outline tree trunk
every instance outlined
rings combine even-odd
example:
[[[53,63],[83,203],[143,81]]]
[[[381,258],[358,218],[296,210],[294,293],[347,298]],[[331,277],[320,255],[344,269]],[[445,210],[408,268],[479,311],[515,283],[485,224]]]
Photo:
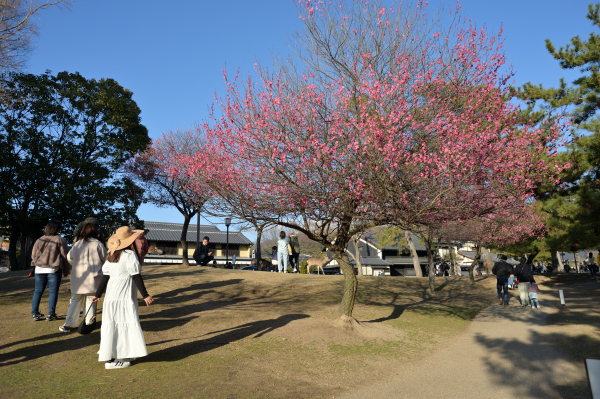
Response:
[[[552,263],[552,270],[562,271],[563,269],[563,267],[562,262],[558,253],[558,251],[551,251]]]
[[[452,267],[453,272],[456,268],[457,260],[455,247],[451,245],[450,250],[450,255]],[[457,276],[461,277],[461,273]]]
[[[263,228],[261,227],[256,226],[257,236],[257,242],[255,258],[257,261],[257,265],[258,269],[262,271],[262,267],[261,244],[261,239]],[[299,271],[299,267],[298,265],[298,269]]]
[[[340,314],[343,318],[345,316],[348,318],[353,320],[352,312],[355,304],[358,282],[352,265],[347,255],[344,247],[329,248],[330,249],[344,276],[344,288],[342,300],[340,306]]]
[[[362,266],[360,259],[359,242],[360,238],[358,237],[352,237],[351,241],[353,245],[356,256],[351,255],[355,262],[359,276],[364,276]]]
[[[432,241],[430,235],[426,235],[428,236],[424,239],[427,252],[428,261],[429,269],[429,289],[431,295],[435,295],[435,268],[433,255],[432,250]]]
[[[10,240],[9,245],[9,254],[10,270],[13,271],[19,270],[19,264],[16,253],[17,248],[17,244],[20,237],[20,232],[16,227],[11,228],[11,233],[9,239]]]
[[[20,251],[19,260],[18,258],[19,266],[19,270],[23,270],[26,269],[27,246],[27,238],[25,235],[21,235],[19,242]]]
[[[471,283],[475,283],[474,275],[474,271],[473,273],[475,266],[479,263],[481,256],[481,247],[477,246],[477,250],[475,258],[471,264],[469,268],[469,275],[471,282]]]
[[[191,218],[195,215],[191,215],[184,215],[184,223],[182,228],[181,239],[180,239],[182,246],[183,251],[182,256],[182,263],[181,267],[184,268],[189,267],[188,253],[187,234],[188,229]],[[199,226],[196,227],[199,228]]]
[[[482,247],[481,250],[481,260],[483,261],[483,265],[487,275],[492,275],[492,270],[494,266],[494,263],[491,257],[491,255],[490,251],[486,248]]]
[[[580,265],[581,260],[578,252],[575,252],[573,255],[575,260],[577,273],[579,273],[581,272],[580,268],[579,264]]]
[[[404,230],[404,236],[408,244],[413,262],[414,270],[415,268],[416,277],[423,277],[422,269],[421,268],[420,263],[416,249],[409,232],[408,230]]]
[[[539,253],[539,251],[535,251],[527,255],[527,259],[526,264],[528,264],[533,265],[533,261]]]

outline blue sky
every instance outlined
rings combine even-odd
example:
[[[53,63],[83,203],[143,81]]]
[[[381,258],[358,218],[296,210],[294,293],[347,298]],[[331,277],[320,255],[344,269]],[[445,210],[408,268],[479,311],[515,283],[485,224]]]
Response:
[[[52,9],[43,12],[37,20],[40,30],[36,48],[31,54],[27,70],[31,73],[77,71],[87,78],[112,78],[134,93],[133,97],[142,111],[142,123],[148,128],[151,138],[157,138],[165,131],[193,126],[208,116],[207,106],[213,101],[215,91],[221,95],[224,91],[221,67],[231,71],[239,67],[243,74],[250,72],[256,60],[268,64],[272,53],[287,55],[286,37],[300,25],[294,2],[290,0],[263,0],[259,1],[225,0],[218,1],[196,0],[181,0],[168,2],[129,0],[80,1],[72,3],[70,10]],[[513,67],[517,86],[529,81],[547,86],[556,85],[561,76],[572,82],[577,72],[562,70],[545,49],[544,40],[548,37],[557,47],[565,45],[575,34],[585,38],[595,29],[585,17],[589,1],[573,0],[502,0],[464,0],[462,11],[479,27],[485,25],[491,32],[497,32],[503,25],[507,60]],[[143,220],[180,223],[184,220],[177,210],[143,205],[137,215]],[[436,8],[441,1],[431,0],[429,5]]]

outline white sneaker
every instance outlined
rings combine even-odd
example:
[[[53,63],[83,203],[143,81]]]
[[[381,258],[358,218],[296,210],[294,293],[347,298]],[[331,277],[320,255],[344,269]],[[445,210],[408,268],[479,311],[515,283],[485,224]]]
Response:
[[[121,360],[117,360],[105,363],[105,369],[117,369],[129,367],[131,364],[130,362],[126,362]]]
[[[70,327],[68,327],[64,325],[63,325],[59,327],[59,330],[64,333],[70,333],[72,329],[73,330],[75,330]]]

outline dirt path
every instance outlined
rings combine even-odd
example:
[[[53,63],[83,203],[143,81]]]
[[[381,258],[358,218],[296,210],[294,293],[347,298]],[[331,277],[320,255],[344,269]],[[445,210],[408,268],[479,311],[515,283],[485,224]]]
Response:
[[[409,369],[381,372],[383,382],[343,397],[347,399],[364,398],[472,398],[561,398],[558,387],[580,380],[585,377],[584,365],[577,365],[553,347],[545,338],[548,327],[545,322],[547,315],[558,310],[547,306],[540,311],[520,307],[516,298],[512,298],[510,306],[491,306],[478,315],[466,332],[457,337],[452,345],[425,358]],[[557,303],[553,297],[550,302]]]

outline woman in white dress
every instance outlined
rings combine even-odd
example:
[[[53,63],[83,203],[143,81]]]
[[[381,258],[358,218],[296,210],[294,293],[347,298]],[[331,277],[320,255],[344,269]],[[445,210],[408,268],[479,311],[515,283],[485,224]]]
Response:
[[[70,280],[71,288],[71,298],[66,320],[64,325],[59,327],[60,331],[66,333],[77,329],[79,322],[79,318],[80,310],[83,304],[83,313],[87,314],[86,323],[91,324],[96,315],[96,308],[97,304],[92,302],[92,298],[98,287],[102,274],[102,266],[106,259],[107,253],[106,249],[103,243],[98,240],[99,237],[97,225],[90,223],[84,225],[81,231],[81,239],[77,241],[69,252],[67,258],[72,264],[71,276]],[[91,311],[87,310],[91,307]]]
[[[97,303],[105,290],[106,296],[103,303],[103,311],[100,348],[98,352],[100,361],[106,361],[105,368],[111,369],[130,367],[130,359],[142,357],[147,355],[146,346],[139,319],[137,292],[139,290],[147,306],[153,304],[153,299],[147,292],[140,273],[141,267],[136,254],[128,248],[142,231],[132,231],[129,227],[125,226],[118,229],[116,233],[107,241],[108,257],[102,269],[103,277],[92,301]]]

